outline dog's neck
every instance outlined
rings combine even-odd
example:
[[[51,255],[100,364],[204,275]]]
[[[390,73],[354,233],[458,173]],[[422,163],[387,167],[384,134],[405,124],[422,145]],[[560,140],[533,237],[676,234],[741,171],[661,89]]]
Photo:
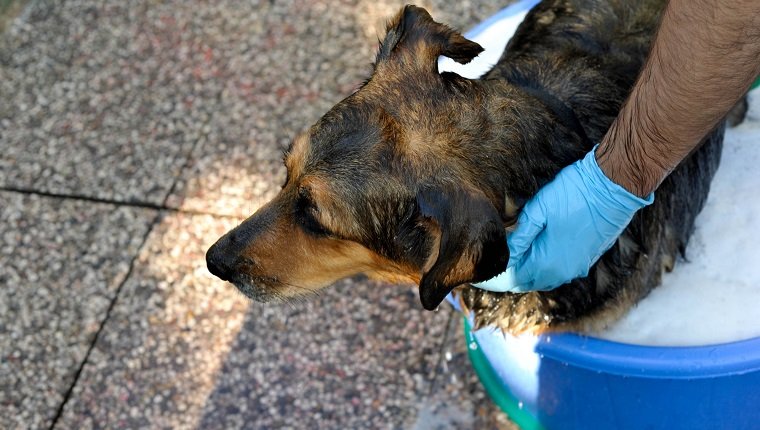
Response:
[[[494,204],[509,218],[544,185],[548,182],[564,167],[579,159],[592,148],[594,143],[588,136],[585,128],[573,111],[564,101],[542,88],[516,86],[503,81],[480,81],[485,95],[484,112],[488,126],[483,135],[484,140],[477,143],[479,151],[474,151],[477,165],[484,170],[485,187],[491,190],[490,196]]]

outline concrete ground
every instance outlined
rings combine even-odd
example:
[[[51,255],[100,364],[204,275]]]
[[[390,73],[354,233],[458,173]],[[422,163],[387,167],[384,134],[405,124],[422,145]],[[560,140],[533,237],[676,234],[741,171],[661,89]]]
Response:
[[[422,311],[415,288],[380,284],[359,278],[343,281],[309,302],[280,306],[253,304],[207,272],[203,253],[214,240],[274,195],[285,176],[280,154],[292,137],[353,90],[366,77],[385,22],[404,2],[367,0],[289,1],[170,1],[35,0],[13,9],[0,35],[0,429],[175,428],[230,429],[234,428],[429,429],[513,427],[486,397],[467,361],[460,318],[445,306],[437,312]],[[438,20],[466,29],[500,9],[505,1],[453,2],[421,1]]]

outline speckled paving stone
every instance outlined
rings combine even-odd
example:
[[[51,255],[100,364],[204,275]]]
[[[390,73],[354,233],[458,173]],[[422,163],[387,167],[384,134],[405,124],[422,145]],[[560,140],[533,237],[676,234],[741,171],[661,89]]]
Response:
[[[214,278],[205,270],[204,250],[235,221],[174,213],[152,233],[94,349],[62,417],[61,428],[141,428],[147,426],[158,428],[386,428],[414,422],[420,399],[428,396],[449,314],[422,311],[415,288],[383,285],[365,280],[348,280],[328,289],[315,298],[290,304],[270,305],[250,303],[231,286]]]
[[[64,397],[97,329],[145,234],[155,215],[153,211],[86,202],[54,199],[4,192],[0,192],[0,429],[47,428]]]
[[[452,316],[448,325],[448,331],[442,349],[443,353],[436,374],[430,396],[426,401],[413,428],[417,430],[428,429],[444,430],[465,428],[470,429],[519,430],[516,426],[489,398],[472,367],[468,355],[467,347],[463,334],[463,318],[461,313],[451,310]]]
[[[190,167],[184,174],[168,204],[177,207],[246,217],[276,193],[286,177],[281,155],[296,134],[308,127],[336,103],[353,92],[370,73],[379,38],[384,34],[386,22],[403,6],[403,1],[309,1],[250,2],[233,6],[221,1],[215,23],[223,23],[225,31],[215,46],[223,63],[224,82],[218,110],[211,115],[207,136],[190,159]],[[436,19],[458,28],[468,28],[496,12],[508,2],[502,1],[472,2],[446,2],[437,0],[417,2],[429,9]]]
[[[218,220],[210,216],[168,215],[151,233],[92,352],[60,421],[60,428],[192,428],[197,420],[198,411],[213,386],[218,369],[241,325],[248,303],[243,297],[225,284],[212,278],[205,268],[204,251],[216,237],[235,224],[234,220]]]
[[[439,357],[447,315],[445,311],[430,313],[421,309],[416,290],[405,287],[382,285],[366,281],[349,280],[327,291],[318,300],[276,313],[252,308],[219,374],[216,385],[204,406],[200,427],[212,429],[261,428],[359,429],[410,428],[420,411],[422,400],[431,395],[431,383]]]
[[[212,49],[215,30],[205,27],[213,24],[214,7],[198,2],[155,2],[151,1],[105,2],[94,0],[50,1],[33,1],[0,37],[0,135],[3,149],[0,153],[0,186],[123,200],[162,203],[191,150],[204,134],[221,88],[215,54]]]

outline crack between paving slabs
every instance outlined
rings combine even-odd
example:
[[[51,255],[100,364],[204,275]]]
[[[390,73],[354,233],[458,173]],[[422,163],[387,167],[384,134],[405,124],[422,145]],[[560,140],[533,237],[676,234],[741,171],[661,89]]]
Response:
[[[120,206],[127,206],[153,209],[157,212],[148,227],[134,256],[131,260],[128,271],[118,286],[101,323],[93,338],[83,359],[74,375],[73,379],[62,400],[48,430],[53,430],[62,416],[66,405],[71,397],[76,386],[102,331],[106,325],[122,291],[123,287],[130,278],[138,258],[147,242],[148,238],[163,217],[166,212],[208,215],[229,218],[238,218],[230,216],[171,208],[167,206],[167,201],[174,191],[183,174],[189,167],[191,158],[199,147],[205,136],[202,136],[195,141],[192,148],[160,205],[144,202],[125,202],[109,199],[105,199],[94,197],[51,193],[28,189],[4,187],[0,187],[1,190],[52,197],[75,199],[97,203],[102,203]]]
[[[0,191],[60,199],[73,200],[119,206],[149,209],[166,212],[180,213],[192,215],[207,215],[221,218],[240,219],[240,216],[189,209],[185,209],[166,206],[165,204],[157,204],[148,202],[136,201],[125,201],[113,199],[95,197],[83,195],[51,192],[20,187],[6,186],[0,186]],[[168,199],[169,193],[164,200]]]
[[[54,429],[58,421],[63,414],[64,408],[70,398],[83,370],[86,365],[99,337],[105,326],[115,305],[123,287],[129,279],[131,275],[139,255],[145,245],[150,234],[161,219],[163,214],[159,211],[157,212],[146,231],[136,252],[130,263],[129,268],[123,279],[119,284],[111,301],[104,317],[90,344],[86,353],[79,367],[74,375],[74,377],[59,406],[49,428],[50,430]]]

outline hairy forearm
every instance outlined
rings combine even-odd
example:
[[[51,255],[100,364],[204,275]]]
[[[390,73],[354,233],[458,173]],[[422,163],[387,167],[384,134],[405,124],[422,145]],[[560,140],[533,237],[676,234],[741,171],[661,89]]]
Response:
[[[747,90],[760,71],[760,0],[671,0],[665,11],[649,57],[629,97],[617,118],[595,152],[598,164],[608,177],[636,195],[644,196],[652,192],[680,161],[690,153],[727,113]]]

